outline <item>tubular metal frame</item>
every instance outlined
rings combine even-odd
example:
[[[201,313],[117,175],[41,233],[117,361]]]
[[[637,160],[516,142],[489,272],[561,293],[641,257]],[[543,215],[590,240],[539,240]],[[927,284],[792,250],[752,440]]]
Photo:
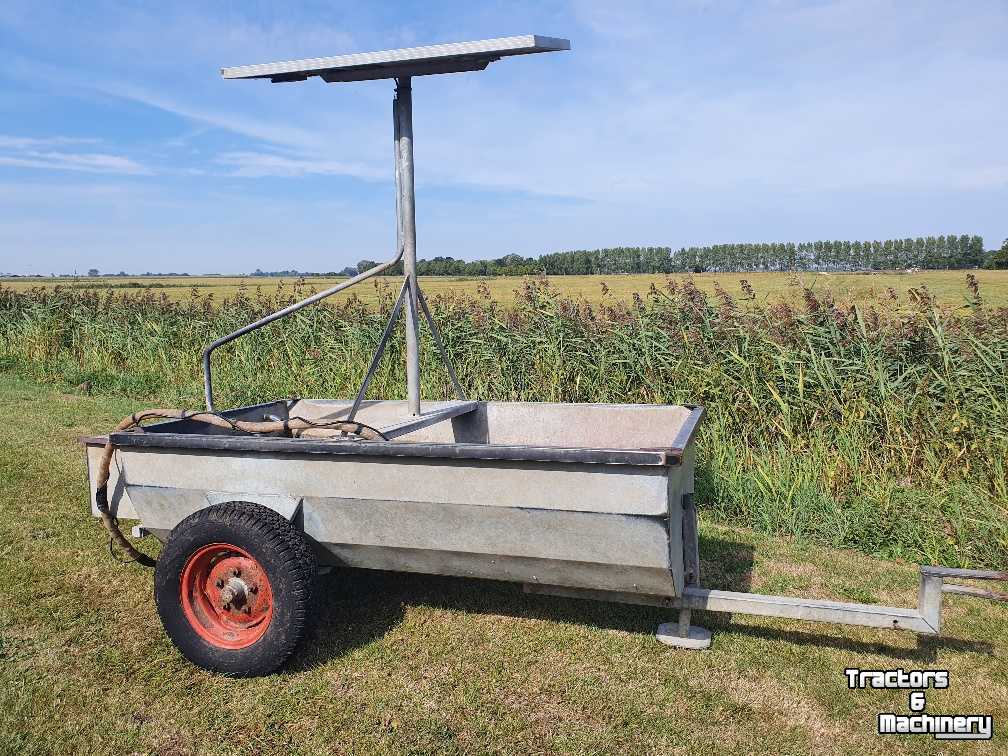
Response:
[[[569,40],[538,35],[523,35],[502,38],[272,63],[224,68],[220,72],[225,79],[267,78],[275,83],[297,81],[317,76],[330,83],[394,78],[396,86],[393,104],[397,239],[398,254],[391,260],[244,327],[213,342],[204,349],[202,358],[205,400],[208,411],[215,411],[210,360],[214,350],[242,336],[382,272],[403,261],[405,282],[398,301],[355,400],[351,417],[358,409],[390,335],[392,326],[405,300],[407,397],[409,414],[420,417],[419,329],[421,307],[456,393],[464,401],[465,396],[417,281],[416,235],[411,76],[480,70],[504,56],[570,50]]]
[[[387,270],[402,261],[404,265],[404,282],[387,324],[356,397],[348,419],[353,419],[364,397],[382,356],[397,319],[405,303],[407,392],[409,415],[420,417],[419,324],[421,313],[426,320],[457,397],[464,401],[466,397],[426,301],[420,289],[416,273],[416,240],[411,81],[409,76],[396,78],[396,92],[393,105],[397,243],[398,253],[395,257],[339,284],[291,305],[218,339],[205,348],[202,355],[205,403],[208,411],[216,411],[213,394],[211,357],[215,349],[238,338]]]
[[[238,338],[339,292],[376,275],[393,266],[403,257],[403,250],[401,246],[399,252],[392,260],[370,269],[339,284],[282,309],[214,341],[204,349],[202,357],[205,399],[208,411],[215,412],[216,408],[213,401],[211,366],[211,357],[214,350]]]

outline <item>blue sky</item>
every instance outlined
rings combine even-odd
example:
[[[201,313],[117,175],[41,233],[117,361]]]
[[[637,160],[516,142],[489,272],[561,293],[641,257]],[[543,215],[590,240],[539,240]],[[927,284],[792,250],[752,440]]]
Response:
[[[748,2],[440,2],[52,3],[6,0],[0,5],[0,272],[155,271],[246,272],[257,269],[337,270],[362,258],[384,259],[394,252],[390,81],[326,85],[318,79],[286,85],[220,79],[222,66],[530,33],[569,37],[573,51],[501,60],[483,72],[419,78],[413,82],[419,255],[473,258],[628,244],[682,245],[736,241],[883,238],[949,233],[980,233],[992,249],[1008,234],[1008,2],[893,2],[861,0]]]

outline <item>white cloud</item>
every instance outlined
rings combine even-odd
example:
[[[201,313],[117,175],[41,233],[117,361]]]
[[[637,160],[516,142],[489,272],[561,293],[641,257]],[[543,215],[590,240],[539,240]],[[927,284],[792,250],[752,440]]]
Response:
[[[789,3],[741,11],[735,23],[744,33],[708,50],[674,48],[662,30],[684,24],[717,23],[717,9],[698,3],[581,6],[580,14],[598,35],[588,55],[608,61],[598,69],[578,58],[578,43],[555,68],[543,69],[539,60],[499,62],[486,74],[416,79],[417,182],[663,206],[672,192],[763,190],[851,191],[868,186],[911,190],[976,186],[979,176],[996,187],[998,173],[985,165],[998,133],[1008,127],[1004,104],[986,95],[1008,81],[1008,64],[1002,59],[976,59],[946,30],[939,32],[943,44],[926,56],[900,34],[903,23],[919,38],[941,20],[934,11],[905,17],[887,5],[856,1],[827,3],[810,8]],[[230,82],[211,103],[207,93],[170,87],[157,93],[135,83],[96,80],[85,85],[250,139],[248,148],[226,149],[212,159],[236,177],[344,175],[372,180],[390,178],[390,125],[374,94],[380,89],[309,82],[275,87],[259,82]],[[885,45],[875,48],[857,41],[870,30]],[[854,38],[849,44],[830,32],[831,24]],[[734,69],[712,75],[707,67]],[[543,70],[548,79],[529,80]],[[547,97],[526,95],[530,87]]]
[[[0,135],[0,149],[27,149],[68,145],[91,144],[98,143],[96,139],[62,136],[41,138],[4,135]]]
[[[128,157],[98,152],[77,152],[59,151],[50,148],[84,144],[94,144],[96,140],[71,137],[55,137],[37,138],[0,135],[0,165],[50,170],[137,175],[146,175],[152,173],[151,169]]]
[[[122,82],[95,81],[85,85],[105,94],[142,104],[195,122],[207,124],[243,136],[269,143],[289,146],[322,148],[325,140],[316,133],[293,124],[298,119],[290,118],[285,121],[273,121],[267,117],[250,115],[234,110],[221,109],[184,101],[184,93],[181,98],[160,94],[155,94],[137,86]]]
[[[391,174],[391,170],[383,171],[362,163],[329,160],[319,157],[291,157],[264,152],[242,151],[220,153],[214,161],[229,169],[228,175],[239,177],[256,178],[269,176],[286,177],[295,177],[309,175],[338,175],[351,176],[371,180],[388,178]]]

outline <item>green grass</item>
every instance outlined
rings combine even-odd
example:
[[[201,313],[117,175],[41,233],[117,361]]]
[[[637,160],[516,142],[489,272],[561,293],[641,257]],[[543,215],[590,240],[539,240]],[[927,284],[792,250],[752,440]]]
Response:
[[[911,634],[699,613],[695,621],[716,631],[713,649],[702,653],[667,649],[652,638],[656,623],[671,619],[664,610],[525,596],[517,586],[457,579],[348,571],[326,577],[318,626],[284,672],[258,680],[231,680],[203,672],[185,662],[165,638],[154,609],[150,571],[111,561],[100,525],[90,517],[79,434],[102,432],[135,406],[130,400],[71,395],[0,372],[0,494],[5,505],[0,534],[0,754],[154,754],[475,753],[847,753],[881,754],[996,753],[1008,749],[1008,611],[1005,606],[961,598],[947,600],[943,640],[918,643]],[[704,581],[715,587],[913,605],[916,599],[915,567],[718,525],[705,515],[701,525]],[[951,744],[924,737],[875,737],[875,716],[882,710],[906,711],[906,694],[846,690],[843,669],[848,668],[949,668],[952,687],[928,694],[928,712],[986,712],[995,716],[996,741],[989,744]]]

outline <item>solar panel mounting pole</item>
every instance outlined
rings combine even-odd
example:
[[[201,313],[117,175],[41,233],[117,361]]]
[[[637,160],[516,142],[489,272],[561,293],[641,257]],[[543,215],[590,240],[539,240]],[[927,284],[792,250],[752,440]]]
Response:
[[[421,312],[425,316],[458,398],[465,404],[465,396],[417,280],[416,226],[412,118],[412,77],[417,76],[482,70],[503,57],[571,49],[569,40],[535,35],[522,35],[494,39],[316,58],[224,68],[220,72],[225,79],[268,79],[274,83],[301,81],[317,76],[329,83],[395,79],[394,120],[397,241],[396,257],[333,287],[266,317],[212,343],[204,350],[203,363],[205,394],[208,409],[213,410],[210,356],[214,349],[312,303],[343,290],[369,277],[390,269],[402,258],[405,281],[403,287],[406,322],[406,360],[408,411],[411,416],[420,416],[419,323]],[[353,416],[362,401],[382,355],[400,308],[397,303],[362,383],[349,417]],[[426,416],[413,423],[429,420]]]
[[[416,265],[416,231],[413,147],[411,76],[398,77],[394,102],[397,151],[396,187],[399,213],[398,225],[403,252],[404,274],[407,280],[406,332],[405,336],[408,408],[411,415],[420,415],[419,339],[418,334],[419,313]]]

